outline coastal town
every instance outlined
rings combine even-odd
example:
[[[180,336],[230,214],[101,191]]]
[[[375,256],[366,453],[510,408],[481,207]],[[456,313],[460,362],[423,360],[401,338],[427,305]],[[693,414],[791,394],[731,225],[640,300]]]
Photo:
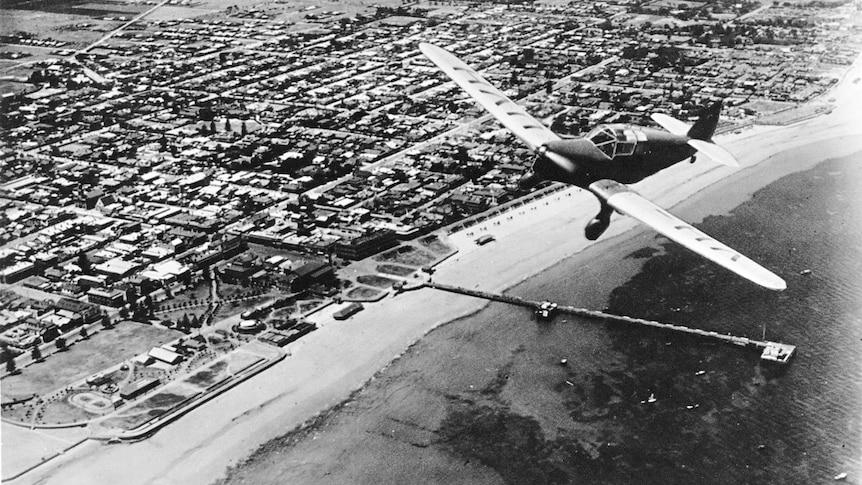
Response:
[[[600,122],[650,124],[651,112],[693,121],[709,100],[724,99],[720,133],[742,132],[755,125],[781,126],[829,113],[834,107],[829,91],[842,80],[862,48],[861,4],[850,2],[708,2],[684,1],[572,3],[414,2],[357,9],[352,5],[280,2],[209,8],[205,2],[172,1],[99,4],[57,13],[48,27],[27,23],[28,10],[2,7],[21,21],[0,34],[0,340],[2,347],[2,416],[4,425],[46,430],[85,427],[84,438],[109,442],[144,439],[188,411],[291,356],[291,345],[331,320],[342,320],[431,276],[435,266],[459,252],[450,235],[466,233],[476,246],[493,243],[493,236],[474,237],[469,228],[489,217],[559,194],[563,186],[549,181],[529,190],[517,186],[536,156],[482,111],[418,51],[419,42],[430,42],[452,51],[560,135],[583,135]],[[65,451],[61,446],[15,462],[2,479],[16,478]]]

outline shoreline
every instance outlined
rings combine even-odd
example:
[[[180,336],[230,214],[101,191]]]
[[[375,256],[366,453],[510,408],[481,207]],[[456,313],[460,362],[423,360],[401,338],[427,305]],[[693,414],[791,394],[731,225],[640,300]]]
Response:
[[[265,444],[244,460],[228,470],[227,476],[215,482],[219,484],[234,483],[235,479],[247,484],[251,475],[251,483],[259,483],[269,477],[268,473],[274,468],[277,473],[288,465],[280,465],[274,462],[274,454],[280,463],[301,464],[309,465],[310,470],[305,470],[303,466],[293,472],[282,471],[288,477],[275,475],[279,479],[298,480],[304,483],[313,482],[329,475],[330,471],[337,478],[345,478],[341,465],[334,465],[331,460],[334,454],[346,453],[346,448],[362,449],[358,445],[347,440],[363,440],[352,435],[344,436],[345,428],[354,429],[354,421],[359,420],[360,432],[371,433],[366,428],[369,421],[399,421],[390,415],[404,410],[396,405],[394,411],[384,402],[393,394],[397,394],[403,387],[396,382],[408,373],[398,367],[422,367],[422,365],[401,361],[404,359],[422,361],[424,357],[421,346],[427,343],[424,336],[406,348],[403,354],[379,371],[358,390],[354,391],[350,396],[312,421],[304,424]],[[650,258],[631,258],[628,249],[644,247],[644,241],[624,235],[614,242],[608,241],[603,245],[597,245],[570,257],[562,266],[572,266],[574,262],[588,256],[594,247],[605,260],[614,260],[616,255],[623,255],[615,262],[625,267],[621,269],[616,267],[609,269],[614,275],[626,278],[641,272],[640,266]],[[435,344],[428,344],[433,348],[446,344],[451,337],[445,336],[456,331],[447,331],[446,327],[460,323],[471,318],[467,316],[439,325],[425,334],[434,333]],[[507,288],[505,292],[515,292],[522,296],[524,292],[535,291],[533,280],[541,276],[541,272]],[[699,194],[696,198],[717,198],[715,191],[734,184],[734,179],[743,177],[743,173],[736,177],[732,177],[712,186],[712,194]],[[545,423],[554,419],[528,411],[526,417],[540,423],[540,428],[548,435],[553,426]],[[607,299],[617,284],[607,283],[601,288],[591,288],[601,299]],[[841,158],[859,156],[862,152],[861,148],[843,157],[831,157],[810,163],[813,168]],[[590,334],[603,326],[591,324],[578,325],[573,324],[586,334]],[[477,331],[490,332],[495,323],[475,322]],[[490,301],[477,312],[491,318],[498,310],[489,309]],[[745,356],[734,356],[732,351],[723,349],[716,351],[724,358],[733,358],[745,360]],[[582,362],[569,361],[570,369],[577,369],[576,374],[586,372]],[[595,454],[599,448],[598,442],[591,443],[586,439],[585,449]],[[331,453],[321,448],[331,445],[336,451]],[[368,410],[376,405],[386,409],[380,411]],[[489,356],[488,366],[494,367],[494,358]],[[667,240],[656,240],[656,245],[667,244]],[[751,200],[749,196],[745,198],[736,208]],[[395,436],[393,440],[404,443],[405,439]],[[773,181],[755,191],[762,190],[776,181]],[[801,170],[795,170],[779,178],[788,176]],[[325,444],[311,444],[315,440],[320,440]],[[720,215],[732,217],[732,211]],[[606,359],[610,361],[618,360],[617,356]],[[513,396],[507,394],[506,398],[516,400]],[[378,472],[368,471],[369,475],[373,476]],[[368,445],[373,447],[380,444],[375,442]],[[390,368],[395,368],[392,372],[395,376],[390,376]],[[362,456],[364,452],[358,450],[357,455]],[[815,147],[825,142],[811,144]],[[780,161],[781,157],[776,155],[775,160]],[[630,258],[637,261],[626,263]],[[686,202],[695,203],[689,198]],[[357,417],[354,413],[363,413]],[[423,427],[414,423],[410,423],[415,426]],[[361,411],[353,411],[354,407]],[[349,460],[357,460],[354,456]],[[387,397],[381,399],[381,394]]]
[[[433,330],[482,310],[488,303],[449,295],[433,295],[426,290],[385,299],[344,322],[319,321],[320,329],[287,348],[293,355],[267,371],[195,410],[147,440],[127,446],[109,446],[90,442],[14,483],[91,483],[94,477],[114,483],[210,483],[225,476],[227,469],[243,462],[252,452],[344,403]],[[629,241],[645,237],[656,240],[655,233],[631,219],[617,216],[600,243],[590,243],[582,237],[583,226],[599,207],[592,194],[573,187],[518,209],[519,214],[505,213],[493,220],[471,227],[466,233],[482,228],[498,237],[495,243],[478,248],[464,231],[448,237],[460,251],[439,266],[434,279],[490,291],[507,291],[569,258],[578,258],[609,247],[616,251]],[[801,170],[798,166],[777,167],[776,155],[805,147],[816,153],[826,142],[848,136],[848,143],[834,149],[852,152],[862,150],[858,117],[860,100],[854,98],[853,86],[844,81],[832,95],[843,101],[831,114],[787,127],[769,128],[756,127],[741,134],[719,138],[719,143],[740,156],[743,168],[739,171],[709,163],[678,164],[633,186],[639,193],[694,224],[706,215],[725,212],[698,204],[699,194],[737,173],[749,184]],[[862,67],[858,59],[844,79],[850,79]],[[750,198],[739,184],[732,197]],[[148,463],[165,464],[156,471]],[[534,248],[526,255],[522,248]]]
[[[437,381],[436,373],[445,374],[452,369],[436,361],[448,361],[457,350],[449,350],[449,344],[460,345],[462,339],[478,338],[472,333],[494,334],[498,328],[493,319],[508,310],[506,304],[492,308],[484,304],[478,319],[463,318],[434,327],[430,338],[423,338],[411,345],[401,356],[379,371],[359,390],[318,418],[264,445],[228,472],[227,476],[215,483],[314,483],[325,478],[344,481],[346,476],[366,480],[391,480],[393,476],[382,472],[381,453],[394,453],[388,447],[401,447],[403,453],[410,455],[408,462],[424,467],[427,453],[437,457],[442,432],[439,422],[416,417],[414,407],[426,408],[416,403],[429,399],[428,414],[437,415],[440,407],[459,407],[457,399],[476,399],[475,407],[481,407],[487,399],[488,387],[482,387],[481,372],[476,383],[481,390],[476,398],[451,398],[448,394],[461,395],[471,392],[456,384],[446,393],[450,405],[442,406],[434,400],[434,393],[403,405],[403,394],[421,394],[434,384],[415,384],[404,380]],[[648,258],[633,256],[627,249],[644,247],[644,241],[633,238],[623,238],[610,248],[597,248],[603,263],[611,262],[612,278],[622,275],[623,279],[642,272],[641,266]],[[522,399],[531,399],[507,389],[502,396],[505,403],[511,405],[512,413],[537,422],[549,442],[564,435],[553,435],[554,423],[566,417],[547,409],[536,410],[535,403],[525,404]],[[536,275],[507,289],[523,297],[526,293],[535,294],[542,281],[530,281],[539,278],[559,281],[559,276]],[[595,371],[596,362],[585,362],[590,356],[574,357],[569,353],[568,375],[583,375]],[[575,321],[572,332],[581,337],[614,334],[602,325]],[[485,371],[505,371],[508,380],[508,363],[501,365],[499,353],[485,353],[481,367],[491,367]],[[599,368],[614,367],[627,358],[612,351],[597,358]],[[598,454],[601,439],[587,435],[581,443],[588,452]],[[751,361],[731,350],[722,349],[714,351],[721,360]],[[417,428],[434,435],[435,439],[417,439],[417,433],[398,429],[399,425]],[[617,285],[608,282],[603,288],[591,288],[605,300]],[[549,357],[533,364],[553,371],[561,368]],[[590,255],[592,247],[559,266],[576,266],[576,261]],[[454,464],[445,472],[456,475],[470,472]],[[394,472],[399,480],[424,482],[420,477],[399,475],[400,471]],[[536,329],[544,326],[533,323],[527,315],[522,325]],[[375,435],[383,425],[392,427],[392,436],[382,433]],[[530,376],[516,375],[525,371],[521,367],[511,378],[524,380]],[[720,183],[716,190],[735,183],[732,178]],[[502,327],[499,332],[511,337],[512,328]],[[812,164],[818,166],[837,159],[829,158]],[[662,337],[650,334],[646,339],[661,341]],[[403,451],[406,444],[421,451]],[[452,475],[444,475],[444,482],[452,482]],[[846,156],[859,157],[861,149]],[[436,446],[438,450],[428,451],[426,446]],[[713,199],[721,196],[714,194],[704,196]],[[669,244],[659,239],[655,245]],[[550,328],[560,329],[559,321]],[[414,379],[416,368],[422,372]],[[734,217],[732,212],[722,216]],[[603,339],[599,346],[608,344]],[[484,348],[484,343],[474,346]]]

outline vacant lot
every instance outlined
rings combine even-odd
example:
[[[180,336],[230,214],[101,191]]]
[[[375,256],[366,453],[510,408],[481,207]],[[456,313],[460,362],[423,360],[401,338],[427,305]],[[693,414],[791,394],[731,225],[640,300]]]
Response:
[[[40,395],[65,386],[96,373],[112,365],[128,359],[148,350],[153,347],[171,341],[182,335],[178,332],[129,321],[123,321],[112,329],[102,330],[85,340],[77,342],[66,351],[50,355],[45,361],[25,368],[20,374],[7,377],[0,381],[4,401],[35,394]]]

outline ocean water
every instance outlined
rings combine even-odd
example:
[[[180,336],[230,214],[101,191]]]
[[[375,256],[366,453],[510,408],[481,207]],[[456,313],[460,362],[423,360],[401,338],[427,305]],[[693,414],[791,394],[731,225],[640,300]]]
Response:
[[[559,394],[569,415],[552,424],[562,429],[577,429],[577,422],[592,424],[595,440],[588,449],[591,475],[584,478],[563,459],[546,463],[573,482],[604,483],[824,483],[840,472],[850,473],[850,483],[862,481],[862,259],[862,154],[826,161],[810,171],[789,175],[761,190],[726,216],[706,218],[698,227],[784,276],[789,288],[781,294],[763,290],[661,238],[628,254],[627,259],[643,259],[643,270],[611,293],[607,311],[745,336],[770,339],[799,346],[792,364],[783,369],[759,364],[756,353],[621,325],[607,325],[613,351],[600,369],[569,378],[571,398],[565,399],[566,388]],[[513,289],[513,293],[578,304],[583,302],[582,290],[569,282],[583,274],[583,268],[560,266],[537,277],[535,282]],[[545,328],[547,342],[566,342],[559,316],[552,328]],[[546,481],[550,475],[510,476],[507,480]],[[537,353],[562,353],[551,344]],[[574,435],[570,440],[583,446],[587,440]],[[656,402],[644,402],[652,394]]]
[[[862,483],[862,226],[862,152],[778,179],[726,215],[706,218],[698,227],[785,277],[789,288],[780,294],[757,287],[646,230],[624,241],[602,241],[509,290],[513,294],[741,335],[797,344],[797,354],[787,368],[763,366],[755,352],[644,329],[560,316],[548,323],[537,323],[529,310],[494,303],[472,316],[449,323],[429,333],[351,399],[309,427],[286,435],[231,473],[225,483],[381,483],[790,484],[827,483],[838,473],[848,472],[847,483]],[[717,201],[734,182],[731,177],[702,197],[697,206]],[[791,153],[775,163],[793,162]]]

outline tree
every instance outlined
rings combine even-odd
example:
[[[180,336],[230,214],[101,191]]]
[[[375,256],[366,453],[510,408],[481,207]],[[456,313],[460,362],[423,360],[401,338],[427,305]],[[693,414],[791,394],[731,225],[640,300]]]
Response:
[[[232,131],[232,127],[229,118],[226,118],[225,123],[225,131],[229,132]]]
[[[33,361],[41,361],[43,356],[42,355],[41,350],[39,345],[37,344],[32,348],[32,352],[31,354]]]
[[[12,374],[16,373],[17,369],[16,363],[14,357],[15,356],[13,356],[7,352],[6,355],[7,359],[6,360],[6,369],[7,373]]]
[[[86,252],[81,251],[83,252],[79,253],[77,264],[81,270],[82,274],[88,275],[92,273],[91,263],[88,258]]]
[[[101,321],[102,326],[107,329],[112,328],[113,324],[113,323],[109,315],[105,314],[103,314]]]
[[[67,347],[66,343],[66,339],[64,337],[60,337],[55,340],[55,345],[59,352],[60,351],[65,351]]]
[[[86,327],[81,327],[79,334],[82,340],[83,339],[87,339],[89,335]]]
[[[146,313],[146,309],[144,305],[140,305],[133,308],[132,316],[133,320],[139,321],[143,321],[145,318]]]

